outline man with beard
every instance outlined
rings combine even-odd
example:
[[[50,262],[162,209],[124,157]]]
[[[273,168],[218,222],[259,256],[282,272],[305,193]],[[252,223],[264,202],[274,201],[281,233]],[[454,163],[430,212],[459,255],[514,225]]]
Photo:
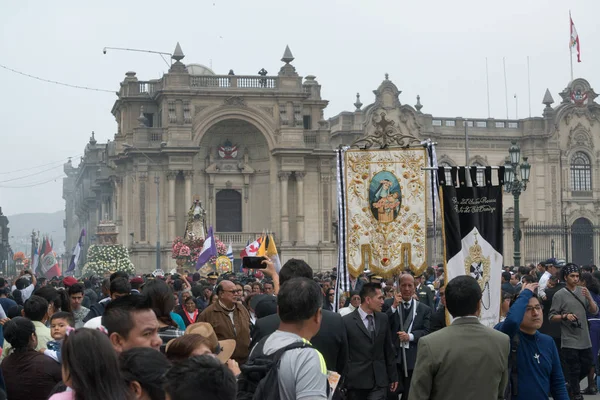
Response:
[[[505,320],[496,328],[511,337],[510,374],[508,390],[510,390],[512,400],[525,399],[540,400],[548,398],[547,394],[551,393],[553,399],[562,400],[569,400],[558,353],[553,338],[537,331],[542,326],[543,318],[542,305],[534,293],[539,284],[536,283],[524,283],[520,294],[511,307]]]

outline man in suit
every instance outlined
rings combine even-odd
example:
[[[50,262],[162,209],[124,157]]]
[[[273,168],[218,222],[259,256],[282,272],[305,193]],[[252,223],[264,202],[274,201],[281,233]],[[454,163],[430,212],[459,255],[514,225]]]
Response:
[[[395,358],[398,370],[399,383],[397,392],[402,393],[402,400],[407,400],[409,395],[410,383],[417,356],[417,348],[419,340],[430,332],[430,321],[432,312],[431,308],[421,302],[414,299],[415,289],[415,280],[411,274],[405,274],[400,277],[399,283],[400,285],[400,292],[395,294],[394,301],[387,313],[389,319],[393,343],[395,350]],[[399,393],[391,392],[388,399],[397,399]],[[406,356],[406,375],[403,361],[403,351]]]
[[[311,341],[313,347],[320,351],[324,358],[327,365],[328,370],[335,371],[342,375],[345,369],[348,355],[348,344],[343,321],[341,316],[337,313],[330,311],[322,310],[322,317],[321,328],[317,334]],[[281,285],[288,280],[297,277],[305,277],[313,280],[313,271],[309,265],[302,260],[296,259],[290,259],[282,267],[279,274],[279,280]],[[252,334],[251,348],[263,338],[275,332],[279,328],[280,317],[276,314],[257,319]]]
[[[374,283],[366,283],[360,291],[361,305],[354,311],[343,318],[349,345],[351,343],[346,381],[348,400],[382,400],[386,399],[388,389],[394,392],[397,388],[398,379],[392,342],[392,337],[387,316],[380,312],[384,299],[380,284]]]
[[[440,303],[437,310],[433,312],[431,317],[431,321],[430,334],[446,327],[446,311],[445,290],[445,286],[440,286],[439,291]]]
[[[423,337],[419,342],[416,364],[413,375],[409,400],[436,400],[460,398],[462,400],[503,399],[508,379],[508,359],[510,347],[509,337],[482,325],[478,319],[480,313],[482,292],[478,282],[471,276],[466,275],[456,277],[447,284],[445,293],[447,309],[455,319],[453,323],[442,330]]]

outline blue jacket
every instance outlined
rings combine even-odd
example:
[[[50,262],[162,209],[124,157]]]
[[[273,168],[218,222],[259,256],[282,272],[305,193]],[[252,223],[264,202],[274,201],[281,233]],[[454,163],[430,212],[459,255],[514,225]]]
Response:
[[[517,352],[518,396],[513,396],[513,400],[521,399],[534,400],[547,400],[549,392],[555,400],[569,400],[558,353],[554,341],[550,336],[537,332],[533,335],[529,335],[520,331],[520,325],[525,314],[528,303],[533,294],[530,290],[523,290],[510,309],[504,322],[497,325],[496,329],[508,335],[511,339],[511,352],[513,344],[513,337],[519,334],[519,341]]]

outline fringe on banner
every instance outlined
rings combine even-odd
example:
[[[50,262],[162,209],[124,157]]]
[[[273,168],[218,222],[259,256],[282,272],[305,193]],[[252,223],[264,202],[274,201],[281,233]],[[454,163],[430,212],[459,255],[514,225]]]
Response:
[[[336,152],[337,190],[338,204],[338,249],[337,272],[336,287],[334,301],[334,311],[339,310],[339,298],[340,292],[348,293],[350,289],[349,273],[347,268],[346,251],[346,201],[344,192],[345,184],[345,166],[344,157],[348,146],[339,148]]]

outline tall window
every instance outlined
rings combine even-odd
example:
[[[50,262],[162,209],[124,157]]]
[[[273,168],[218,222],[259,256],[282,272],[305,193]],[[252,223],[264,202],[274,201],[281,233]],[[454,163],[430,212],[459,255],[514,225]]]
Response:
[[[218,232],[242,232],[242,206],[241,193],[235,190],[229,189],[221,190],[216,194],[216,223]]]
[[[571,183],[573,191],[592,191],[591,178],[591,164],[590,159],[586,153],[582,152],[576,152],[573,156],[571,160]]]
[[[483,169],[478,168],[477,170],[476,177],[478,186],[485,186],[485,170]],[[479,167],[484,167],[484,165],[476,162],[472,165]]]

